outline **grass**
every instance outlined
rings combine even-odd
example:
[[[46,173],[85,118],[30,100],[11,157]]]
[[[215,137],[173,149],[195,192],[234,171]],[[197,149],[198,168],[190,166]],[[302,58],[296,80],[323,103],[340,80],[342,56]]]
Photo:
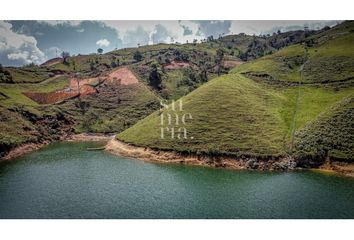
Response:
[[[286,132],[285,126],[282,122],[281,116],[277,110],[281,105],[283,97],[276,92],[263,87],[251,80],[236,74],[224,76],[212,80],[181,99],[183,102],[183,111],[179,113],[181,115],[189,113],[194,117],[186,126],[189,136],[193,136],[193,139],[172,139],[169,137],[161,140],[160,133],[160,119],[159,112],[154,113],[131,128],[118,135],[118,138],[130,143],[162,149],[170,149],[185,152],[228,153],[227,154],[277,156],[283,154],[283,139]],[[171,113],[171,111],[166,111],[163,113]],[[274,129],[275,125],[280,127]]]
[[[35,127],[32,123],[23,118],[22,115],[14,111],[11,111],[4,107],[0,106],[0,152],[2,152],[4,147],[15,146],[28,141],[36,141],[37,139]]]
[[[300,75],[299,71],[301,66],[303,62],[304,48],[302,45],[298,44],[279,50],[277,53],[263,57],[254,61],[240,65],[231,71],[233,73],[248,73],[265,74],[269,75],[272,79],[285,81],[296,82],[300,81]]]
[[[332,89],[324,88],[313,86],[306,86],[306,85],[299,88],[294,86],[293,87],[281,88],[280,87],[278,91],[282,93],[286,100],[280,110],[281,115],[287,129],[288,129],[287,138],[291,138],[292,130],[295,132],[305,127],[306,124],[315,120],[322,113],[327,111],[343,99],[353,94],[353,88],[347,88],[340,91],[336,91]],[[299,94],[298,107],[296,115],[294,115],[296,103],[297,94]],[[291,127],[294,122],[294,129]],[[288,149],[291,149],[290,145],[288,145]]]
[[[62,89],[68,84],[68,78],[64,76],[56,76],[58,77],[53,77],[39,83],[28,83],[8,84],[0,83],[0,93],[1,93],[7,96],[7,98],[0,99],[0,105],[7,106],[18,105],[22,105],[37,106],[38,104],[27,97],[22,92],[51,92]]]
[[[156,149],[173,150],[183,152],[218,154],[246,155],[262,158],[284,156],[294,153],[297,157],[316,156],[325,150],[330,157],[341,159],[351,159],[353,150],[352,135],[347,131],[352,131],[354,85],[350,80],[353,75],[353,51],[350,51],[354,36],[347,28],[341,28],[332,32],[326,40],[323,34],[317,37],[322,39],[309,48],[304,44],[298,44],[284,48],[276,53],[247,63],[237,67],[228,74],[210,81],[182,98],[183,104],[183,111],[178,112],[179,115],[190,114],[194,118],[186,123],[186,127],[188,134],[188,138],[174,139],[170,137],[161,138],[161,128],[160,121],[161,115],[172,114],[172,110],[157,111],[130,128],[117,135],[118,139],[135,145],[146,146]],[[291,146],[292,133],[295,135],[295,147]],[[340,85],[340,81],[346,81],[347,85]],[[303,79],[300,75],[303,70]]]
[[[76,132],[89,132],[112,133],[120,132],[133,125],[139,120],[153,112],[158,108],[159,98],[146,86],[142,83],[138,83],[140,84],[124,86],[126,85],[106,84],[108,85],[98,87],[99,94],[91,95],[81,98],[81,103],[84,107],[82,110],[78,105],[80,104],[78,99],[70,100],[58,105],[61,111],[72,116],[79,123],[76,127]]]
[[[90,132],[119,133],[116,138],[137,145],[174,151],[213,154],[228,154],[238,156],[250,156],[260,158],[274,158],[291,154],[300,158],[322,159],[327,155],[335,159],[352,159],[353,147],[352,141],[353,133],[354,54],[352,50],[354,22],[347,22],[328,31],[312,35],[302,43],[286,47],[273,54],[246,63],[235,68],[230,73],[211,80],[203,85],[199,82],[191,87],[190,81],[179,84],[185,76],[182,69],[166,70],[162,77],[163,90],[167,91],[167,99],[181,99],[183,103],[183,110],[178,112],[180,118],[184,114],[191,114],[192,118],[186,122],[187,137],[185,140],[179,129],[180,125],[175,125],[175,137],[181,136],[173,139],[165,127],[165,138],[161,138],[160,114],[175,114],[172,110],[157,111],[161,97],[164,93],[148,87],[148,66],[151,61],[157,61],[162,65],[178,55],[187,55],[189,63],[197,68],[208,66],[208,75],[210,79],[217,73],[213,71],[216,49],[221,47],[227,48],[225,57],[229,59],[232,49],[238,53],[246,51],[253,39],[248,36],[226,37],[220,40],[196,44],[162,44],[117,50],[103,55],[88,55],[71,57],[68,64],[58,63],[48,68],[32,69],[13,68],[16,84],[0,83],[0,147],[19,144],[28,141],[35,141],[44,134],[55,130],[49,128],[41,131],[41,124],[33,124],[27,114],[39,117],[60,112],[76,121],[76,132]],[[68,76],[48,78],[48,73],[53,70],[63,70],[69,74],[79,71],[87,75],[109,71],[109,65],[114,58],[122,64],[128,65],[139,78],[139,84],[127,86],[113,84],[105,84],[97,86],[99,94],[66,101],[59,104],[40,106],[22,94],[27,91],[42,92],[51,92],[65,87],[68,83]],[[136,62],[133,58],[133,53],[138,50],[144,55],[144,61]],[[95,62],[96,73],[91,70],[90,62]],[[46,121],[57,122],[55,118],[49,117]],[[291,140],[294,135],[294,147]],[[312,45],[304,42],[313,41]]]
[[[68,64],[62,62],[52,65],[52,67],[51,68],[60,70],[68,72],[89,72],[91,67],[91,62],[93,62],[96,66],[104,64],[110,65],[112,60],[112,56],[108,54],[100,55],[96,54],[92,54],[90,55],[81,55],[70,57],[68,61]]]
[[[251,62],[239,66],[232,70],[233,73],[242,73],[253,78],[262,78],[270,81],[274,80],[286,82],[299,82],[301,79],[300,71],[303,66],[303,77],[302,81],[304,84],[333,82],[350,80],[354,78],[354,51],[351,51],[354,40],[354,32],[347,29],[354,29],[354,23],[350,22],[341,27],[334,30],[329,30],[330,34],[325,35],[321,34],[309,37],[309,39],[315,39],[315,44],[307,46],[305,43],[293,45],[280,50],[274,54],[263,57]],[[305,58],[305,48],[309,52]]]
[[[298,111],[294,120],[295,102],[299,89],[295,87],[280,87],[254,81],[238,74],[230,74],[212,80],[181,99],[183,103],[183,111],[178,114],[191,113],[193,120],[186,126],[188,133],[195,139],[160,139],[160,113],[157,111],[131,128],[117,135],[117,138],[129,143],[161,149],[175,150],[185,152],[200,152],[225,154],[246,155],[261,157],[274,157],[290,153],[290,145],[292,122],[295,121],[295,134],[309,123],[316,120],[318,116],[330,109],[343,99],[353,94],[353,87],[339,91],[311,86],[300,86],[300,93]],[[171,110],[163,113],[171,113]]]
[[[353,160],[353,153],[354,146],[353,142],[354,134],[353,130],[354,108],[354,94],[345,98],[327,111],[322,114],[314,121],[309,123],[303,128],[297,132],[295,140],[295,148],[296,154],[318,161],[323,161],[323,156],[328,155],[331,159],[340,160]]]
[[[51,77],[52,73],[46,68],[42,68],[35,66],[33,67],[28,67],[20,68],[10,67],[6,69],[11,73],[11,75],[14,83],[38,83],[42,81]]]
[[[179,70],[169,70],[167,73],[167,75],[163,83],[166,87],[167,90],[170,94],[169,98],[172,99],[176,100],[180,98],[190,92],[190,88],[189,90],[188,86],[184,85],[179,86],[178,84],[182,79],[183,81],[183,72]]]

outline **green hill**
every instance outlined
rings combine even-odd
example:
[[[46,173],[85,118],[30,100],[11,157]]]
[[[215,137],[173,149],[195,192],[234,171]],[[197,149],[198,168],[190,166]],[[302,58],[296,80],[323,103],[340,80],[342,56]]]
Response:
[[[324,151],[332,157],[350,159],[351,146],[334,148],[335,139],[326,136],[329,140],[323,146],[312,144],[310,149],[303,149],[299,136],[305,141],[316,143],[317,129],[335,116],[331,113],[337,105],[340,110],[344,105],[338,104],[353,96],[353,54],[352,48],[354,23],[349,21],[328,29],[317,31],[297,31],[259,36],[251,36],[243,34],[222,36],[216,39],[209,37],[200,43],[172,44],[161,44],[116,50],[109,53],[71,56],[66,59],[55,58],[39,66],[31,65],[21,67],[0,67],[0,128],[1,132],[0,155],[13,147],[26,143],[51,141],[59,138],[63,131],[68,132],[118,133],[117,137],[125,142],[160,149],[209,154],[225,154],[239,156],[252,156],[260,158],[272,158],[295,154],[299,156],[318,155]],[[157,112],[160,100],[168,101],[182,99],[184,110],[178,114],[191,114],[192,118],[186,125],[188,139],[160,138],[160,114],[172,113],[171,111]],[[112,73],[123,68],[137,79],[134,84],[120,84],[117,78],[112,82],[102,80]],[[92,92],[86,95],[73,93],[67,98],[59,98],[72,88],[75,77],[88,82],[83,85]],[[38,98],[49,99],[55,95],[61,101],[38,101]],[[331,116],[321,121],[319,116]]]
[[[188,152],[221,153],[231,153],[265,155],[280,155],[284,153],[283,140],[286,134],[286,128],[280,114],[279,109],[285,100],[283,96],[272,90],[240,75],[230,74],[212,80],[191,93],[185,97],[181,98],[183,105],[183,110],[176,113],[181,116],[186,113],[190,113],[193,119],[185,125],[189,135],[194,139],[173,139],[169,136],[162,140],[160,134],[160,113],[156,112],[138,123],[133,127],[118,135],[118,138],[130,143],[162,149],[167,149]],[[163,112],[163,114],[173,114],[173,110]],[[275,129],[274,126],[280,126]]]
[[[176,112],[180,115],[190,113],[193,119],[187,121],[186,127],[189,139],[161,138],[161,126],[160,122],[161,114],[165,116],[174,112],[169,110],[156,112],[139,122],[134,126],[117,135],[118,139],[131,144],[150,147],[156,149],[172,150],[184,152],[223,154],[264,158],[293,155],[300,159],[309,155],[322,156],[319,161],[324,161],[325,157],[336,159],[352,160],[353,144],[341,144],[339,139],[348,141],[352,136],[353,105],[343,103],[354,96],[353,71],[354,58],[350,43],[354,42],[353,22],[345,23],[334,28],[306,39],[303,43],[287,47],[275,53],[247,63],[237,67],[228,74],[208,82],[181,99],[183,103],[183,111]],[[320,155],[325,149],[326,155]]]
[[[308,124],[296,133],[295,138],[295,151],[305,162],[309,160],[315,163],[321,162],[327,155],[330,159],[339,160],[353,160],[354,149],[354,145],[353,141],[354,137],[354,97],[352,94],[349,98],[345,98],[332,108],[322,114],[314,121]]]

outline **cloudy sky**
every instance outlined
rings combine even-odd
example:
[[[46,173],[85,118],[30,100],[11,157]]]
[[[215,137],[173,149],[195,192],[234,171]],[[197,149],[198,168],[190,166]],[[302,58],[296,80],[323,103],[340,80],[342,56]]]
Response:
[[[235,34],[243,32],[249,34],[261,34],[272,33],[278,30],[284,31],[302,29],[307,26],[311,29],[319,29],[325,26],[332,26],[339,22],[335,21],[218,21],[212,20],[194,21],[174,21],[169,21],[0,21],[0,63],[5,66],[20,66],[31,63],[39,64],[58,55],[63,51],[67,51],[73,54],[87,54],[96,52],[97,48],[102,48],[105,52],[110,51],[116,48],[135,47],[139,44],[141,45],[176,42],[183,43],[195,39],[200,40],[212,35],[216,38],[220,34]]]

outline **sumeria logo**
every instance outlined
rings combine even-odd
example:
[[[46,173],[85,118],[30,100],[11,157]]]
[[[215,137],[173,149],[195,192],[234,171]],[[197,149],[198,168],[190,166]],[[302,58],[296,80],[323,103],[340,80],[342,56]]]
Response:
[[[188,121],[193,119],[191,113],[183,113],[183,104],[182,100],[176,101],[172,100],[171,104],[166,104],[161,101],[160,104],[160,133],[161,139],[169,138],[174,139],[192,139],[195,137],[189,137],[188,132],[186,126]]]

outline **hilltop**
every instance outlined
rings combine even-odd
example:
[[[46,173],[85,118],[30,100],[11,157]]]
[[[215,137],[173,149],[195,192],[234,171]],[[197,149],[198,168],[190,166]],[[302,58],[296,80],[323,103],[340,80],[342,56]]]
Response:
[[[345,22],[335,27],[312,35],[300,43],[286,47],[274,53],[235,67],[230,73],[212,80],[180,99],[183,103],[183,110],[176,113],[181,115],[188,114],[193,117],[184,126],[188,133],[188,138],[161,138],[161,116],[175,113],[171,108],[157,111],[130,128],[117,135],[117,139],[135,146],[142,146],[157,150],[165,150],[202,156],[234,156],[238,158],[275,159],[294,158],[299,166],[319,166],[329,159],[349,162],[353,160],[353,123],[354,115],[352,102],[354,96],[353,71],[354,57],[351,45],[354,41],[353,22]]]

